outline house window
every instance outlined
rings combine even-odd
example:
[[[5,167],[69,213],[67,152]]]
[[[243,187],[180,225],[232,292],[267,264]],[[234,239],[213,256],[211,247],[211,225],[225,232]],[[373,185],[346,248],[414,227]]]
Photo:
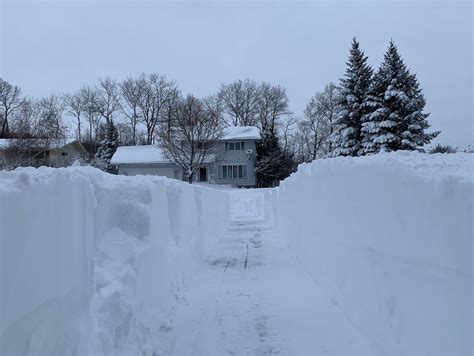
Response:
[[[211,145],[211,143],[207,141],[203,141],[205,142],[197,142],[197,148],[200,149],[206,149],[204,150],[210,149]]]
[[[230,141],[225,143],[225,150],[228,151],[238,150],[239,151],[243,151],[245,146],[243,141]]]
[[[222,174],[218,174],[223,178],[221,179],[239,179],[246,178],[246,166],[244,165],[224,165],[219,167],[219,173],[222,172]]]

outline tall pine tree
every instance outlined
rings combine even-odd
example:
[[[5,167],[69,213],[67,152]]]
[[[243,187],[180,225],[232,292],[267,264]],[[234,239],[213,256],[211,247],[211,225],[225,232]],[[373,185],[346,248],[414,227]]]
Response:
[[[104,136],[100,143],[98,150],[96,154],[96,166],[101,169],[107,172],[111,173],[115,173],[115,167],[109,163],[111,159],[117,149],[118,145],[118,134],[115,126],[112,120],[108,120],[105,125],[104,130]]]
[[[367,58],[364,53],[359,47],[359,42],[354,38],[352,42],[349,59],[346,63],[347,67],[344,78],[340,79],[339,92],[339,110],[335,122],[334,132],[331,138],[333,145],[332,156],[357,156],[361,147],[361,126],[364,115],[367,113],[366,105],[367,97],[371,82],[373,70],[367,63]]]
[[[422,112],[426,103],[415,74],[410,73],[398,52],[396,45],[391,41],[384,57],[384,61],[374,76],[367,105],[371,108],[371,113],[365,116],[362,126],[362,132],[363,140],[360,154],[377,153],[381,151],[412,150],[418,149],[438,135],[440,132],[428,133],[424,131],[430,127],[426,119],[430,115]]]

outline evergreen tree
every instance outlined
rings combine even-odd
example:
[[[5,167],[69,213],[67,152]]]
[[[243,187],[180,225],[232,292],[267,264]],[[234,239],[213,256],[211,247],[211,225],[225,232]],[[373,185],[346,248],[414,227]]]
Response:
[[[118,146],[118,135],[117,130],[112,120],[108,120],[104,128],[104,135],[101,141],[96,154],[96,166],[101,169],[107,172],[111,173],[115,173],[115,167],[109,163]]]
[[[261,141],[257,146],[256,174],[257,184],[260,187],[272,187],[278,184],[278,182],[286,178],[294,171],[295,165],[293,157],[290,153],[281,149],[280,143],[278,137],[274,131],[270,130],[264,130],[261,135],[262,135]]]
[[[367,112],[366,101],[371,82],[373,70],[367,63],[367,58],[359,47],[359,43],[354,37],[352,45],[345,75],[340,81],[339,90],[339,109],[335,121],[334,132],[331,138],[333,145],[332,156],[357,156],[361,146],[361,126],[363,118]]]
[[[424,133],[429,126],[426,119],[429,115],[422,112],[426,103],[415,74],[410,73],[402,59],[393,41],[391,41],[384,57],[384,61],[374,76],[367,105],[373,111],[364,117],[362,128],[363,141],[360,154],[375,153],[380,151],[415,150],[428,143],[440,132]]]

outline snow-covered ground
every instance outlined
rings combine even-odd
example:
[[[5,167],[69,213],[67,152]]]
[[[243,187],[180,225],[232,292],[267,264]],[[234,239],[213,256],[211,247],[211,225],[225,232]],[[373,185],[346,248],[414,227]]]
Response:
[[[0,354],[104,354],[154,355],[290,354],[473,354],[473,264],[472,207],[473,197],[472,154],[432,155],[399,153],[371,157],[323,160],[302,166],[276,190],[212,189],[162,178],[112,176],[91,168],[45,169],[19,169],[13,172],[0,172]]]

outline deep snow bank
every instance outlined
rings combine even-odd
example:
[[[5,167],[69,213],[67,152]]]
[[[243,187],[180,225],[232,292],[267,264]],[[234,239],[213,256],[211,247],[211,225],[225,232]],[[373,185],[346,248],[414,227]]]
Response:
[[[446,155],[432,155],[413,153],[395,153],[362,158],[342,158],[321,160],[299,167],[298,172],[283,182],[276,192],[282,236],[295,251],[297,257],[316,283],[325,287],[334,305],[338,306],[350,322],[372,341],[374,352],[422,354],[432,353],[449,354],[471,354],[473,338],[473,236],[472,232],[473,210],[473,155],[464,154]]]
[[[77,168],[63,169],[22,169],[0,174],[0,354],[74,354],[109,353],[138,355],[157,353],[156,333],[171,327],[167,322],[167,316],[198,261],[208,251],[224,229],[227,212],[227,193],[157,177],[134,177],[112,176],[91,168]]]

